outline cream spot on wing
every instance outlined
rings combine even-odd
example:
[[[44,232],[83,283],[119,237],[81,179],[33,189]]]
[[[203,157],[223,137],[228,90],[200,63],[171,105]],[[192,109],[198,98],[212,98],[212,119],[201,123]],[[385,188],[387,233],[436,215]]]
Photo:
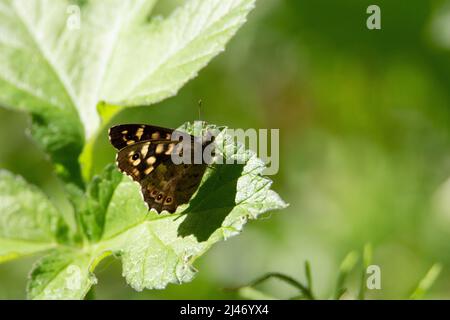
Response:
[[[148,174],[152,172],[154,168],[152,167],[147,168],[144,172],[144,173],[148,175]]]
[[[164,153],[167,155],[170,155],[172,152],[174,148],[174,144],[172,143],[173,144],[169,144],[168,150]]]
[[[136,166],[140,164],[141,160],[140,158],[138,159],[133,162],[133,166]]]
[[[138,129],[136,133],[136,136],[140,141],[142,134],[143,136],[144,130],[142,127]]]
[[[120,132],[125,135],[126,134],[128,133],[128,130],[123,130],[125,131]]]
[[[152,139],[159,139],[160,137],[160,133],[158,132],[154,132],[151,136]]]
[[[134,151],[130,151],[128,154],[129,157],[132,157],[133,156],[135,152]]]
[[[135,141],[133,140],[129,140],[128,142],[127,140],[127,145],[129,145],[135,143]]]
[[[138,169],[134,168],[132,171],[132,174],[136,177],[140,176],[139,175],[139,173]]]
[[[153,156],[150,157],[146,160],[147,164],[151,165],[155,163],[156,162],[156,158]]]
[[[156,148],[155,152],[158,154],[162,153],[164,150],[164,145],[162,144],[158,144]]]
[[[146,143],[142,148],[141,153],[144,158],[145,158],[148,152],[149,147],[150,143]]]
[[[166,133],[166,139],[171,139],[171,134],[170,133]]]

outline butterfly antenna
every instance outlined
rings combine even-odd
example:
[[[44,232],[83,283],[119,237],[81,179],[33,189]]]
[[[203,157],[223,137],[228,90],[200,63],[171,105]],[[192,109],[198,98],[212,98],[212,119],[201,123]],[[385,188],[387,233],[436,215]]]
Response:
[[[198,102],[198,113],[199,121],[201,121],[201,113],[202,101],[201,98]]]

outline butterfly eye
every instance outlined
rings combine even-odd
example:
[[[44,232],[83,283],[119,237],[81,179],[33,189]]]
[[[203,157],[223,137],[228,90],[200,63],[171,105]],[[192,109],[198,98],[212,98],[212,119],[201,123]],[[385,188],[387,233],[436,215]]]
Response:
[[[133,153],[132,160],[136,160],[139,159],[140,155],[139,156],[139,152],[138,152],[134,154]]]

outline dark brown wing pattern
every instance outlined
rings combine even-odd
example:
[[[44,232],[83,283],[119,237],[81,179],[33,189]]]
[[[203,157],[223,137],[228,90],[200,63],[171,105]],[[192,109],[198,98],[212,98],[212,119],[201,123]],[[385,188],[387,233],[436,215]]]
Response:
[[[173,130],[154,126],[129,124],[116,126],[110,129],[110,141],[115,148],[119,149],[116,160],[120,171],[130,176],[141,185],[141,191],[144,199],[149,209],[154,209],[159,213],[165,210],[171,213],[175,212],[178,206],[188,202],[199,186],[207,166],[206,164],[173,164],[171,156],[172,152],[180,154],[181,148],[181,143],[170,140]],[[193,149],[195,141],[191,135],[192,140],[188,146]],[[203,142],[202,148],[206,147],[212,142]]]
[[[132,144],[122,149],[118,152],[116,161],[120,171],[130,176],[139,183],[148,175],[162,162],[167,160],[171,160],[171,155],[177,143],[170,140],[148,140]]]
[[[183,164],[177,165],[173,164],[170,158],[164,161],[155,168],[141,183],[141,190],[145,201],[150,209],[152,208],[159,212],[166,210],[171,213],[175,212],[178,206],[188,202],[199,186],[207,166],[200,164]]]
[[[173,129],[154,126],[142,124],[125,124],[119,125],[110,128],[109,133],[110,142],[116,149],[120,150],[125,147],[141,141],[152,140],[170,140]]]

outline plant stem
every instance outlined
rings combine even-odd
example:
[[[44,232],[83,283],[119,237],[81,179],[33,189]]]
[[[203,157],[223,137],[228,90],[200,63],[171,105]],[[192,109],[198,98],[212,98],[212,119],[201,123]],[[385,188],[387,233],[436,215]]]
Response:
[[[285,282],[298,289],[302,292],[303,296],[311,300],[315,300],[315,298],[313,294],[310,289],[306,286],[305,286],[293,278],[284,274],[275,272],[271,272],[273,273],[268,273],[259,278],[258,278],[246,286],[255,286],[271,278],[276,278]]]

